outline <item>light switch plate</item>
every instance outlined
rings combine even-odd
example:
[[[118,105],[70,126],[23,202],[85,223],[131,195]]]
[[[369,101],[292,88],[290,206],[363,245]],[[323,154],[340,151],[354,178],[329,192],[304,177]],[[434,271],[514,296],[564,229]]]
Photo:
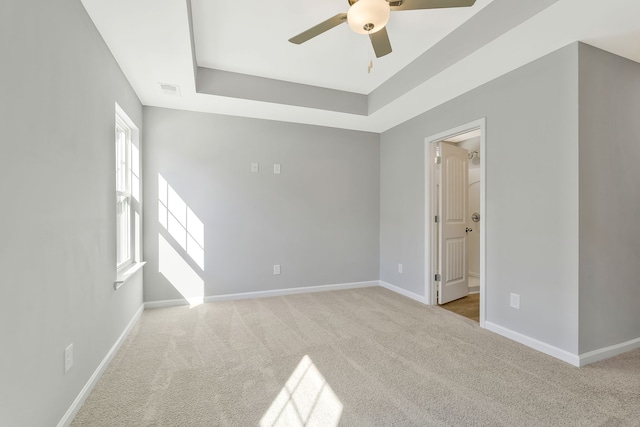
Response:
[[[67,347],[65,348],[64,355],[64,371],[65,373],[69,371],[72,368],[73,364],[73,343],[72,343]]]
[[[510,296],[510,305],[512,308],[519,309],[520,307],[520,295],[513,293],[511,293]]]
[[[280,164],[274,164],[274,174],[280,174],[281,169]]]

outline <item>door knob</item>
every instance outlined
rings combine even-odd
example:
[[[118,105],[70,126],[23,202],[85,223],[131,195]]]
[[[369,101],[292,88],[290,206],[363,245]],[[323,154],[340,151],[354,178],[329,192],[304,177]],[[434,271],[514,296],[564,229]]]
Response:
[[[466,233],[472,232],[472,229],[467,227],[465,231],[466,231]]]

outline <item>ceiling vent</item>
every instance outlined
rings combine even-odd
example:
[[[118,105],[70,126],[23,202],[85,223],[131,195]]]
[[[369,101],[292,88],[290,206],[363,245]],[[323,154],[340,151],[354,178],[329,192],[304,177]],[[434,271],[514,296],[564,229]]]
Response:
[[[170,84],[163,83],[159,83],[160,88],[163,93],[167,95],[174,96],[180,96],[180,90],[179,86]]]

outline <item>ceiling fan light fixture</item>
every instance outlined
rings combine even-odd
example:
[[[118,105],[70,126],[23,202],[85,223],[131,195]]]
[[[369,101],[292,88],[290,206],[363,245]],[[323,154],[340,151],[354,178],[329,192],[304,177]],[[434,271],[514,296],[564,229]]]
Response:
[[[390,14],[390,10],[389,3],[385,0],[359,0],[349,8],[347,15],[347,20],[350,27],[354,32],[361,34],[367,34],[374,33],[382,29],[388,22]]]

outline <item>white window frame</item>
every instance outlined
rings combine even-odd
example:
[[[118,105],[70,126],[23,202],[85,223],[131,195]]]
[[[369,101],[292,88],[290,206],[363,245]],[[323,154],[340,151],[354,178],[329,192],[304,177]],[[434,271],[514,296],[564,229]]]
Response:
[[[116,242],[116,266],[119,270],[126,267],[134,262],[134,253],[133,249],[134,239],[133,213],[131,195],[131,130],[116,113],[116,123],[115,127],[116,137],[116,199],[117,209],[121,209],[118,205],[123,204],[128,211],[128,215],[122,217],[127,221],[124,226],[127,230],[122,230],[119,225],[120,214],[117,211]],[[126,254],[122,259],[118,259],[121,247],[125,249]],[[123,132],[125,136],[124,147],[120,146],[121,142],[119,136]],[[124,168],[123,173],[120,168]]]
[[[137,165],[132,164],[134,149],[139,154],[139,131],[133,122],[116,102],[115,109],[114,143],[115,151],[116,223],[116,266],[117,276],[113,287],[117,289],[121,286],[138,270],[145,264],[141,259],[141,219],[142,215],[140,159],[139,155],[135,156],[137,160]],[[119,219],[119,203],[124,203],[128,210],[126,232],[121,229]],[[123,243],[128,255],[119,260],[119,253]],[[120,147],[119,132],[125,132],[124,148]],[[131,189],[134,176],[137,189],[134,194]],[[125,170],[123,176],[119,171],[122,166]],[[134,175],[134,169],[139,174]],[[137,193],[137,199],[133,196]]]

